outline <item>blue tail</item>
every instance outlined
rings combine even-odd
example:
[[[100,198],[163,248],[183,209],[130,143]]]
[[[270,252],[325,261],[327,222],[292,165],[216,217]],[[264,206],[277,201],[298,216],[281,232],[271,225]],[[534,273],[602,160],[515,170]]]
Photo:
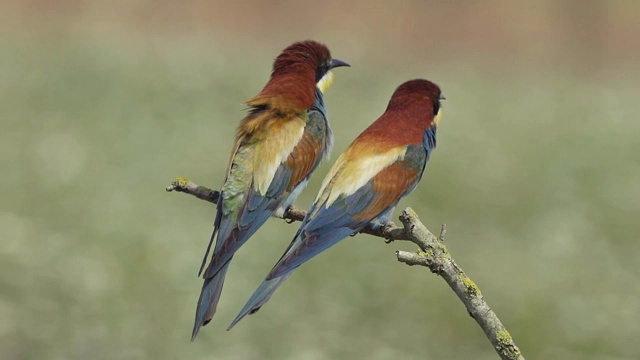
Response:
[[[254,293],[237,316],[229,326],[228,325],[227,331],[231,330],[237,323],[247,315],[252,314],[258,311],[270,298],[280,285],[290,276],[292,271],[281,276],[263,281],[262,283]]]
[[[200,296],[198,301],[194,326],[191,341],[193,341],[197,335],[201,327],[208,324],[211,320],[216,311],[217,306],[219,301],[226,275],[230,262],[229,260],[219,271],[217,274],[212,277],[205,279]]]

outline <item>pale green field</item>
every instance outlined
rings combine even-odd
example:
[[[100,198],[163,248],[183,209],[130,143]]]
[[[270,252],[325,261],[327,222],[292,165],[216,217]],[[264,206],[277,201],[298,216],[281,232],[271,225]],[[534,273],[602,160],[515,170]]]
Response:
[[[640,268],[638,264],[640,224],[640,72],[632,55],[609,54],[600,61],[583,60],[602,49],[553,47],[554,38],[540,40],[544,46],[516,32],[519,52],[480,51],[470,36],[436,41],[437,55],[380,36],[382,29],[370,34],[362,19],[349,31],[336,29],[289,33],[280,28],[272,38],[262,29],[248,29],[234,40],[228,32],[185,31],[172,36],[100,23],[95,12],[69,24],[60,19],[42,24],[31,18],[33,27],[3,24],[3,29],[23,29],[0,41],[0,155],[2,198],[0,205],[0,359],[498,359],[486,338],[445,283],[424,269],[407,267],[395,261],[394,250],[415,248],[362,235],[347,240],[301,268],[259,313],[247,318],[229,333],[224,330],[289,242],[297,227],[271,219],[234,259],[216,319],[189,343],[194,308],[202,281],[195,276],[212,228],[215,207],[186,195],[165,193],[164,187],[178,175],[215,188],[222,182],[235,127],[243,114],[242,101],[256,94],[267,79],[273,57],[292,41],[312,37],[328,43],[336,57],[351,62],[353,68],[336,70],[336,81],[325,97],[336,139],[332,160],[383,111],[391,92],[404,80],[424,76],[440,84],[447,98],[436,150],[421,185],[399,207],[412,206],[432,231],[447,223],[448,245],[459,265],[475,280],[528,359],[636,359],[640,357]],[[331,162],[323,164],[297,204],[308,206]],[[354,46],[358,37],[368,36],[361,46]]]

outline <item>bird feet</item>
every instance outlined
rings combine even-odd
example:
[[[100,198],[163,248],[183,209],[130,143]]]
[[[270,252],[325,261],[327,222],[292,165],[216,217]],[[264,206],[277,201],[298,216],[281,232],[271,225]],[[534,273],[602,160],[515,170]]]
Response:
[[[388,221],[385,225],[382,233],[383,235],[387,234],[390,230],[395,228],[397,227],[395,223],[392,221]],[[388,244],[392,243],[394,240],[395,239],[389,238],[388,239],[385,235],[385,243]]]

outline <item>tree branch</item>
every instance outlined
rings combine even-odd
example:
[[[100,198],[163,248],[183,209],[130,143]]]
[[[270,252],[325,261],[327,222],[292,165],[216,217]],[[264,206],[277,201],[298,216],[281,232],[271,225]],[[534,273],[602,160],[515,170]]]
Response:
[[[197,185],[186,178],[181,177],[174,180],[166,189],[167,192],[177,191],[189,194],[206,201],[217,204],[219,196],[219,192],[206,187]],[[395,240],[409,240],[403,227],[399,227],[392,223],[384,227],[376,227],[368,226],[360,231],[359,233],[367,234],[384,238],[389,243]],[[306,215],[306,211],[291,205],[284,214],[283,219],[289,223],[303,220]]]
[[[500,357],[505,360],[524,360],[523,356],[509,333],[499,319],[486,302],[479,288],[454,261],[444,243],[444,238],[446,231],[446,225],[442,226],[440,236],[436,236],[427,229],[419,220],[417,215],[411,208],[407,208],[400,217],[409,240],[418,245],[421,250],[416,253],[396,251],[397,260],[410,266],[417,265],[426,266],[434,273],[441,276],[456,294],[463,303],[471,317],[478,323]]]
[[[399,261],[411,266],[417,265],[428,267],[430,271],[442,277],[463,303],[471,317],[475,320],[482,329],[502,360],[525,360],[511,336],[499,319],[486,302],[479,288],[454,261],[444,243],[446,228],[443,224],[439,236],[434,236],[419,220],[417,214],[410,208],[406,208],[399,218],[404,227],[399,227],[392,223],[384,227],[375,228],[368,226],[359,232],[384,238],[387,243],[397,240],[407,240],[417,244],[421,251],[416,252],[396,251],[396,256]],[[196,184],[185,178],[177,178],[165,190],[169,192],[174,191],[183,192],[197,197],[203,200],[216,204],[219,198],[220,192]],[[292,206],[285,212],[283,219],[288,222],[302,221],[306,215],[305,211]]]

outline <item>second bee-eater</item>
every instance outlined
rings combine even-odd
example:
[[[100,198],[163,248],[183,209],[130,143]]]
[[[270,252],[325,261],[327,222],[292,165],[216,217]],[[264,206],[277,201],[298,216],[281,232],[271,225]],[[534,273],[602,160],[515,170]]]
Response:
[[[292,204],[323,157],[329,154],[332,144],[332,137],[323,100],[323,93],[334,79],[330,69],[349,64],[332,58],[327,47],[314,41],[304,41],[295,43],[284,49],[274,62],[270,79],[260,93],[248,101],[249,113],[237,127],[235,144],[218,203],[213,233],[200,270],[202,272],[212,244],[215,240],[212,257],[203,276],[204,282],[197,306],[192,341],[196,336],[200,328],[211,320],[216,310],[229,264],[236,251],[257,231],[272,214],[282,217],[288,206]]]
[[[430,81],[419,79],[405,82],[396,89],[383,115],[358,136],[337,160],[326,177],[319,193],[292,242],[281,258],[269,273],[230,326],[228,330],[244,317],[257,311],[266,303],[280,285],[301,265],[346,237],[359,231],[368,225],[383,226],[387,223],[398,201],[413,190],[421,179],[430,155],[436,146],[436,127],[441,117],[440,101],[442,97],[440,88]]]

